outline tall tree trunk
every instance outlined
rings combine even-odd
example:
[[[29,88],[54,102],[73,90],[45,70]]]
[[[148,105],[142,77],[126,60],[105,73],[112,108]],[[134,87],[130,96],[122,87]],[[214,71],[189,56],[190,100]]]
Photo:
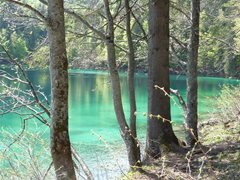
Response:
[[[197,115],[198,110],[197,106],[198,104],[197,100],[198,94],[197,96],[198,91],[197,72],[198,53],[199,43],[199,27],[200,5],[200,0],[192,0],[192,20],[191,33],[190,52],[190,56],[188,60],[187,69],[187,105],[186,126],[186,140],[188,145],[193,146],[195,146],[194,145],[198,139],[198,133],[197,129],[198,119],[198,113]]]
[[[129,0],[125,0],[126,21],[126,31],[128,43],[128,50],[129,48],[128,57],[128,89],[129,93],[130,109],[130,127],[131,133],[134,138],[137,138],[136,123],[136,114],[135,116],[136,108],[136,103],[135,92],[134,79],[135,61],[134,49],[131,32],[131,10],[129,4]],[[135,153],[138,158],[139,162],[141,162],[140,155],[140,146],[138,146]]]
[[[178,140],[175,135],[173,131],[171,123],[167,121],[171,120],[170,103],[170,98],[164,92],[160,90],[155,88],[155,85],[165,88],[164,89],[169,95],[170,93],[169,68],[169,0],[163,0],[159,1],[153,0],[149,0],[149,45],[148,54],[149,68],[148,91],[149,92],[148,99],[148,118],[147,133],[146,154],[145,158],[150,157],[158,158],[161,154],[160,145],[164,144],[164,145],[168,146],[173,144],[178,145]]]
[[[115,46],[114,43],[114,29],[113,18],[110,12],[108,0],[104,0],[105,9],[108,23],[108,26],[107,33],[105,41],[107,48],[107,52],[108,66],[110,74],[112,89],[114,108],[118,123],[120,128],[120,132],[123,139],[126,145],[127,150],[128,154],[128,158],[131,168],[134,166],[138,166],[140,162],[139,163],[139,158],[136,152],[138,151],[138,143],[133,136],[127,124],[125,117],[122,103],[121,92],[119,76],[116,64]]]
[[[69,179],[73,180],[76,179],[71,152],[70,141],[69,137],[68,124],[68,64],[66,50],[65,36],[64,17],[63,0],[48,0],[48,33],[50,48],[50,67],[51,89],[51,117],[52,121],[51,126],[51,152],[56,173],[57,179]]]

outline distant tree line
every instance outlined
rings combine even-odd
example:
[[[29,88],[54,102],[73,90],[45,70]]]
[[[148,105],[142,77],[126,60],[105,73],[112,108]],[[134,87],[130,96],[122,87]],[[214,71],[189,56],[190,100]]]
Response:
[[[212,1],[208,0],[203,0],[201,4],[200,31],[200,45],[198,67],[199,74],[209,76],[239,77],[240,59],[240,43],[239,26],[240,22],[239,13],[239,3],[235,0],[216,0]],[[1,40],[5,42],[13,57],[17,57],[26,63],[29,68],[46,68],[47,66],[49,52],[47,48],[47,32],[42,23],[33,18],[31,12],[25,12],[19,15],[16,7],[12,5],[2,3],[1,7],[0,24],[0,34]],[[107,69],[107,51],[102,40],[93,32],[80,23],[70,15],[66,13],[66,39],[67,47],[69,65],[73,68],[78,68]],[[190,29],[190,18],[191,14],[190,9],[190,1],[182,0],[171,1],[170,8],[170,62],[171,72],[185,75],[187,59],[189,51]],[[131,20],[131,29],[135,52],[136,61],[135,66],[138,71],[147,71],[147,18],[148,16],[147,1],[138,1],[131,7],[133,17]],[[103,29],[107,18],[103,14],[104,10],[100,3],[94,0],[88,1],[76,1],[66,2],[66,7],[79,7],[80,14],[85,16],[86,20],[99,29]],[[127,41],[126,29],[124,25],[124,11],[121,10],[117,19],[115,33],[116,38],[115,42],[118,48],[116,48],[117,66],[119,69],[126,70],[128,66],[127,55],[128,44]],[[29,1],[32,5],[37,7],[42,12],[46,11],[46,7],[38,1]],[[114,9],[119,8],[115,4]],[[25,27],[26,22],[29,24]]]

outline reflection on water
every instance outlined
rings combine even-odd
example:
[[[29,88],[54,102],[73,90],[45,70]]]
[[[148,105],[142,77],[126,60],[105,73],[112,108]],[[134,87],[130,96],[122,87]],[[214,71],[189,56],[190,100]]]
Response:
[[[117,166],[118,174],[122,172],[119,167],[126,167],[126,161],[125,148],[120,136],[113,108],[111,90],[108,73],[105,73],[93,71],[70,71],[69,82],[69,108],[70,130],[70,134],[72,142],[77,148],[84,159],[94,172],[96,177],[101,176],[112,176]],[[219,94],[222,85],[225,84],[237,85],[240,81],[217,78],[199,77],[199,114],[203,115],[214,109],[211,105],[214,101],[214,97]],[[147,112],[147,76],[144,74],[137,74],[135,83],[137,106],[137,124],[139,137],[144,142],[146,123],[146,118],[143,113]],[[35,85],[40,85],[45,93],[50,99],[50,85],[48,71],[30,71],[28,74],[30,79],[34,82]],[[0,118],[1,127],[7,128],[20,129],[22,123],[16,115],[9,114]],[[185,99],[186,93],[186,80],[185,76],[179,76],[171,75],[171,87],[174,89],[178,89]],[[123,103],[126,115],[127,120],[129,116],[129,108],[127,86],[127,80],[126,73],[122,73],[120,77],[121,81],[122,95]],[[172,101],[172,120],[178,124],[181,124],[183,120],[183,112],[180,106],[175,105]],[[28,130],[34,130],[33,125],[28,123]],[[180,125],[177,125],[175,129],[179,129]],[[47,139],[50,134],[46,134]],[[121,157],[117,157],[120,153]],[[174,98],[176,102],[178,100]]]

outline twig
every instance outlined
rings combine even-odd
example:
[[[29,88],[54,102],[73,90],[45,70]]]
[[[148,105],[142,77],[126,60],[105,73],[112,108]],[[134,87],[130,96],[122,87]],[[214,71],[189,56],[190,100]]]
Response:
[[[39,99],[37,94],[35,90],[33,85],[27,76],[27,75],[20,64],[12,58],[8,51],[5,48],[1,43],[0,45],[1,47],[8,57],[9,58],[9,62],[10,62],[16,65],[20,70],[24,78],[27,82],[30,88],[35,99],[37,104],[43,109],[48,116],[49,118],[50,116],[50,111],[43,105]]]
[[[43,176],[42,180],[46,180],[44,179],[48,176],[47,175],[49,172],[53,164],[53,162],[51,162],[49,166]]]

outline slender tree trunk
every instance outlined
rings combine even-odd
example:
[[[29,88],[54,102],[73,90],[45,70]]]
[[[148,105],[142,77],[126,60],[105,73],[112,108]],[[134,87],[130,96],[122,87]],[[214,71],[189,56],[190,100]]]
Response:
[[[198,105],[197,98],[198,89],[197,74],[198,51],[199,45],[199,27],[200,5],[200,0],[192,0],[192,22],[191,33],[190,52],[190,56],[188,60],[187,69],[187,105],[186,126],[186,141],[188,145],[193,146],[197,142],[198,138],[198,132],[197,128],[198,120],[198,113],[197,115],[198,110],[197,105]]]
[[[149,67],[148,92],[149,92],[148,99],[148,120],[147,131],[146,154],[145,158],[150,157],[158,158],[161,154],[160,149],[160,145],[164,144],[164,145],[168,146],[173,144],[178,145],[178,140],[175,135],[173,131],[171,123],[167,121],[171,120],[170,103],[170,98],[164,92],[160,90],[155,88],[155,85],[165,88],[164,89],[169,95],[170,93],[169,68],[169,0],[164,0],[158,1],[154,0],[150,0],[149,3],[149,51],[148,55]]]
[[[136,138],[136,115],[135,117],[136,107],[135,91],[134,80],[135,60],[134,54],[134,50],[131,32],[131,24],[130,22],[131,18],[130,16],[131,10],[129,6],[129,0],[125,0],[126,19],[126,31],[128,43],[128,87],[130,103],[130,128],[132,133]]]
[[[70,142],[68,128],[68,64],[66,51],[65,36],[64,17],[63,0],[48,0],[48,33],[50,48],[50,67],[51,89],[51,117],[52,121],[51,126],[51,152],[56,173],[57,179],[61,179],[72,180],[76,179],[71,152]]]
[[[128,43],[128,50],[129,48],[128,57],[128,89],[129,93],[130,109],[130,127],[131,133],[133,137],[137,138],[136,121],[136,114],[135,116],[136,109],[136,105],[135,90],[134,81],[135,63],[134,47],[133,44],[131,32],[131,10],[129,4],[129,0],[125,0],[126,19],[126,31]],[[140,155],[140,146],[138,146],[135,153],[138,158],[139,162],[141,162]]]
[[[139,158],[136,152],[137,152],[138,148],[138,143],[131,133],[131,132],[127,124],[125,117],[122,103],[121,92],[119,76],[116,64],[116,59],[114,41],[114,31],[113,18],[110,12],[108,0],[104,0],[104,2],[106,13],[108,24],[107,34],[106,37],[105,41],[107,48],[108,67],[109,69],[111,81],[113,98],[114,108],[118,123],[120,128],[120,132],[123,139],[126,145],[127,150],[128,154],[128,158],[131,168],[134,166],[138,166],[140,162],[139,163]]]

